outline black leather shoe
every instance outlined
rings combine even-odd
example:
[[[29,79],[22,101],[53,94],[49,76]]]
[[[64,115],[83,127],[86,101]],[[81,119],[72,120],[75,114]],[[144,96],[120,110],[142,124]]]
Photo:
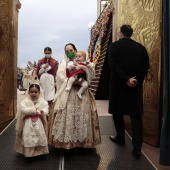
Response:
[[[141,155],[141,148],[134,148],[133,150],[133,154],[139,156]]]
[[[122,144],[120,145],[125,145],[125,140],[123,136],[123,138],[119,138],[116,136],[111,136],[113,135],[109,136],[110,140],[115,143]]]

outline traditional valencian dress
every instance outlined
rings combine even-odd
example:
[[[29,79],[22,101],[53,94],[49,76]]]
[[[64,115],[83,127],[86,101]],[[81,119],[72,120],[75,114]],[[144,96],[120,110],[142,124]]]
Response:
[[[40,83],[40,85],[44,91],[44,97],[46,101],[52,101],[54,99],[55,93],[55,80],[56,74],[58,67],[58,63],[55,59],[54,60],[51,56],[48,60],[45,56],[44,58],[38,61],[37,75],[38,75]],[[47,62],[49,65],[45,70],[44,67]]]
[[[47,136],[47,129],[48,131],[47,122],[47,118],[46,118],[49,112],[48,105],[48,104],[44,99],[43,97],[39,96],[37,103],[33,103],[33,102],[27,93],[27,97],[22,101],[21,102],[19,107],[18,108],[17,118],[16,131],[16,139],[14,148],[16,152],[23,154],[26,157],[31,157],[49,153],[48,147]],[[40,112],[41,110],[44,111],[44,115],[41,115]],[[34,115],[37,111],[39,114]]]
[[[70,92],[65,91],[67,83],[67,78],[66,74],[67,62],[66,55],[63,59],[59,66],[57,74],[57,91],[54,100],[54,104],[50,114],[49,121],[49,144],[57,148],[61,148],[68,149],[77,147],[92,148],[101,143],[101,137],[99,125],[98,118],[97,110],[95,100],[93,95],[89,89],[86,90],[82,96],[82,100],[77,96],[77,92],[81,86],[72,86]],[[90,82],[94,76],[94,69],[92,70],[87,68],[87,80],[90,84]]]
[[[30,80],[30,84],[38,83],[39,85],[39,78],[38,77],[37,72],[34,68],[31,72],[30,77],[31,75]]]
[[[24,89],[28,89],[28,88],[30,84],[30,79],[31,75],[30,77],[30,71],[26,70],[24,74],[22,79],[23,81],[23,85]]]

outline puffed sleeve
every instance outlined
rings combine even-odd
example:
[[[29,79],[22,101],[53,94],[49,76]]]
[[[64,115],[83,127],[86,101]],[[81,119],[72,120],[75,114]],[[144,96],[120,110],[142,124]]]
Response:
[[[29,107],[26,101],[27,100],[23,100],[20,105],[20,108],[21,114],[28,115],[32,115],[36,114],[36,110],[35,106],[31,106]]]

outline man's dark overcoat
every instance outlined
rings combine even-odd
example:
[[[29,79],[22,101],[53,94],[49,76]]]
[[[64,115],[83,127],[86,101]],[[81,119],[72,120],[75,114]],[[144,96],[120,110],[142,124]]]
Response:
[[[109,64],[111,71],[110,91],[109,96],[109,113],[114,114],[114,113],[118,114],[129,115],[139,115],[143,114],[143,86],[142,84],[147,73],[149,68],[149,59],[147,51],[145,47],[139,43],[136,42],[130,38],[124,38],[110,44],[109,49],[108,60],[109,58]],[[130,87],[126,85],[126,83],[130,77],[136,77],[137,81],[139,82],[136,87]]]

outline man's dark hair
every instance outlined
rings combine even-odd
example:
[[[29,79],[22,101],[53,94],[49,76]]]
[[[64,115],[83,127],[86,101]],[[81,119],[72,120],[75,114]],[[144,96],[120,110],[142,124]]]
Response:
[[[125,24],[120,27],[120,31],[122,32],[124,36],[129,37],[131,37],[133,33],[133,28],[132,30],[131,25],[127,25]]]

